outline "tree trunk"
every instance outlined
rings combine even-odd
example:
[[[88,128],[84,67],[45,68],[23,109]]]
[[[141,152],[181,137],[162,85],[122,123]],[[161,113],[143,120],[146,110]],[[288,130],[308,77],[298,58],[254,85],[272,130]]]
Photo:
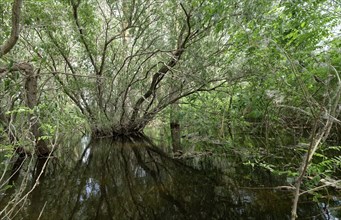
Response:
[[[20,65],[26,76],[25,86],[26,96],[26,104],[29,109],[34,110],[34,109],[37,105],[37,92],[38,86],[37,79],[37,75],[34,74],[34,71],[32,65],[25,63]],[[29,118],[30,132],[32,133],[35,143],[35,150],[38,157],[48,156],[50,152],[50,151],[45,141],[41,139],[41,134],[39,130],[40,125],[38,121],[38,120],[33,113],[29,113]]]
[[[171,137],[173,153],[179,150],[181,150],[181,134],[180,136],[181,131],[180,127],[179,114],[180,107],[178,101],[172,104],[171,103],[170,121]]]

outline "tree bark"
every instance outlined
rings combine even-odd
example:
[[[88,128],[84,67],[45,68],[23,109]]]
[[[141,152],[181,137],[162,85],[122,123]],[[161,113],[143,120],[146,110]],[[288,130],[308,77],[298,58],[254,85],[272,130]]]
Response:
[[[21,64],[21,69],[25,72],[26,78],[25,84],[26,96],[26,104],[29,109],[34,110],[38,103],[37,100],[37,88],[38,90],[37,76],[34,72],[32,65],[31,65],[27,63],[23,63],[25,64]],[[29,113],[29,118],[30,130],[34,138],[35,144],[35,150],[38,157],[43,157],[49,155],[50,151],[45,141],[41,139],[41,134],[39,130],[40,124],[37,119],[33,113]]]
[[[176,103],[171,104],[170,120],[171,138],[172,144],[172,148],[173,152],[175,152],[179,150],[181,150],[181,130],[179,117],[179,113],[180,107],[178,101],[174,102]]]
[[[6,54],[13,48],[17,41],[19,37],[20,27],[19,22],[20,24],[20,17],[22,4],[23,0],[15,0],[12,7],[12,27],[11,34],[7,41],[0,47],[0,58]]]

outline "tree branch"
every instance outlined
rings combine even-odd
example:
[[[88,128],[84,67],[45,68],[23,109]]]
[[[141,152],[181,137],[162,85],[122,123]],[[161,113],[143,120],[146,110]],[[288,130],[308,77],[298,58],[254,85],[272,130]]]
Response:
[[[22,4],[23,0],[14,0],[14,2],[12,8],[12,27],[11,34],[9,38],[0,48],[0,58],[6,54],[13,48],[17,41],[19,37],[20,27],[19,23],[20,21],[20,17]]]
[[[130,123],[133,125],[138,115],[140,108],[144,101],[148,99],[152,94],[154,94],[158,84],[159,84],[169,70],[177,64],[185,50],[188,42],[189,41],[192,34],[190,21],[191,15],[187,12],[182,4],[180,4],[180,5],[184,12],[186,16],[187,30],[187,34],[182,42],[180,42],[179,41],[177,50],[172,54],[172,57],[170,61],[166,64],[165,64],[153,75],[151,84],[150,84],[149,88],[145,94],[139,98],[135,104],[133,112],[131,116]],[[184,33],[180,33],[179,39],[181,39],[181,35]]]

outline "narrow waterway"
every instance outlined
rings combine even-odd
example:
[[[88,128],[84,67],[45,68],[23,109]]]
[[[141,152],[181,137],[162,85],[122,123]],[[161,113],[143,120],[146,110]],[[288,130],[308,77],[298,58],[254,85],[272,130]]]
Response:
[[[19,161],[17,165],[22,168],[11,179],[12,187],[1,192],[0,203],[2,211],[11,199],[12,203],[1,215],[2,219],[47,219],[51,220],[72,219],[175,219],[289,219],[290,215],[291,197],[291,191],[270,188],[274,186],[288,185],[287,178],[275,177],[265,170],[242,165],[241,160],[237,154],[200,154],[184,158],[173,158],[172,154],[167,154],[161,146],[154,146],[152,142],[147,139],[135,140],[113,140],[109,139],[91,140],[84,137],[81,142],[62,147],[55,152],[55,158],[50,159],[47,164],[45,160],[35,161],[28,158],[23,162]],[[310,197],[301,197],[298,213],[306,219],[337,219],[341,214],[337,209],[332,212],[324,209],[324,203],[314,203]],[[335,207],[339,206],[337,198],[334,202]],[[19,199],[26,195],[24,201]],[[12,208],[14,203],[18,203],[16,207]],[[45,172],[41,173],[45,166]],[[23,187],[25,191],[20,192]]]

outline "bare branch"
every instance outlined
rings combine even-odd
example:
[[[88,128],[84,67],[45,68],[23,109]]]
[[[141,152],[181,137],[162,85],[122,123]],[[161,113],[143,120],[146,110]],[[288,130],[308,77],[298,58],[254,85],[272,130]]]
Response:
[[[95,60],[91,53],[89,46],[85,39],[84,34],[83,28],[81,27],[78,16],[78,8],[80,4],[80,1],[79,1],[76,3],[75,4],[73,0],[72,2],[73,16],[78,30],[80,35],[81,42],[82,42],[85,48],[87,53],[97,75],[99,73]]]
[[[70,70],[72,74],[71,74],[76,83],[77,81],[76,75],[76,72],[66,54],[64,53],[62,48],[57,41],[52,35],[49,31],[48,33],[48,37],[49,36],[51,40],[57,48],[59,52],[63,58],[66,63],[67,66]],[[91,119],[92,117],[93,119],[93,114],[89,106],[87,101],[82,92],[77,82],[76,84],[77,88],[79,92],[79,97],[80,95],[81,99],[85,106],[85,108]],[[80,103],[78,102],[76,98],[76,94],[74,93],[67,92],[66,94],[71,98],[84,114],[84,108],[82,108]],[[64,91],[68,91],[67,87],[62,81],[56,73],[57,73],[57,70],[56,69],[51,71],[54,71],[52,72],[54,76],[64,89]],[[53,61],[52,57],[51,58]]]

